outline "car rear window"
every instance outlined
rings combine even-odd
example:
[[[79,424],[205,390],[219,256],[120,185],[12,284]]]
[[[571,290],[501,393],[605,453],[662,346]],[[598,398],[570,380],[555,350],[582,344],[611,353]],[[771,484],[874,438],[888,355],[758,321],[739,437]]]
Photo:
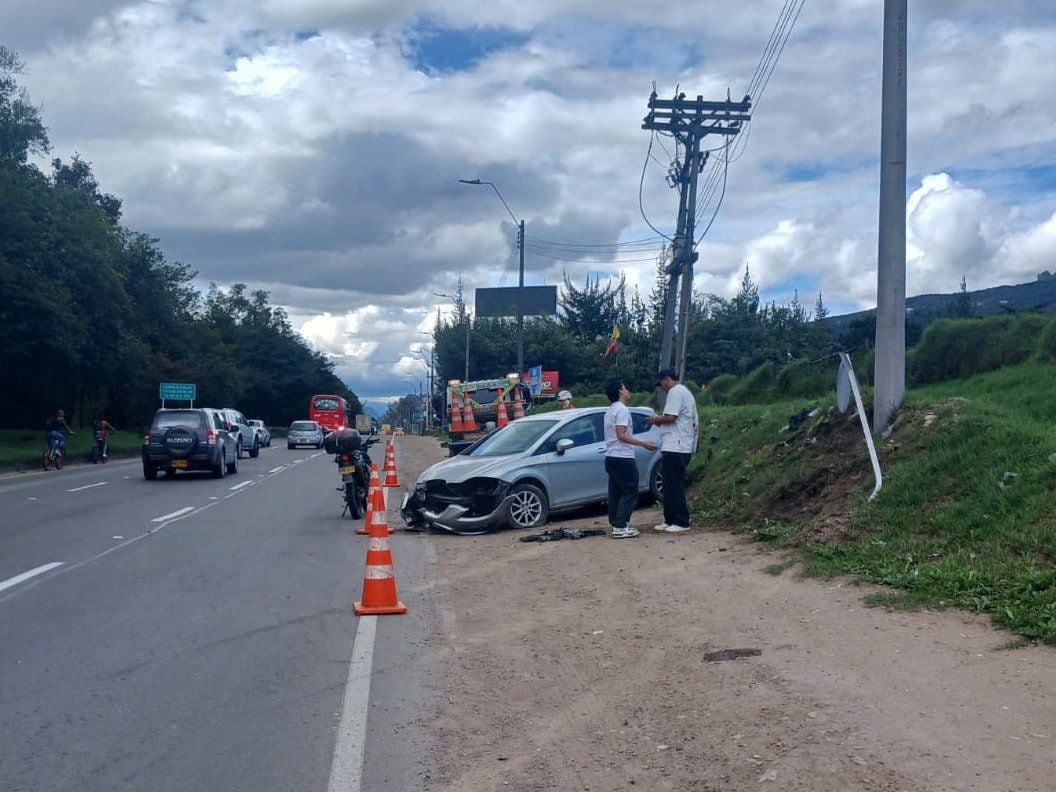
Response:
[[[196,410],[181,410],[179,411],[169,411],[156,414],[153,424],[153,428],[167,428],[177,426],[184,426],[201,427],[203,424],[202,417],[202,413]]]
[[[329,398],[317,398],[314,402],[314,408],[318,410],[327,411],[333,411],[339,409],[339,403],[337,399]]]
[[[318,428],[316,422],[306,421],[295,421],[290,426],[290,431],[314,431]]]

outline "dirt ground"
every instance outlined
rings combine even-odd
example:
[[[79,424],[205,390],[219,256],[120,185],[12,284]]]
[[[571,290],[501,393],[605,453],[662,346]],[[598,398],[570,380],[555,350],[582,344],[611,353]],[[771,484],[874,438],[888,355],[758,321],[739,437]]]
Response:
[[[814,792],[861,790],[1018,792],[1056,789],[1056,650],[1044,647],[1004,649],[1013,636],[993,629],[986,619],[958,612],[895,612],[864,606],[863,596],[875,590],[846,580],[805,580],[792,568],[776,576],[766,570],[784,557],[744,538],[702,525],[680,536],[652,532],[660,512],[648,505],[634,515],[640,537],[615,541],[609,536],[525,544],[511,531],[479,537],[428,535],[436,550],[436,590],[443,614],[442,705],[431,726],[440,737],[440,789],[458,792],[553,790],[800,790]],[[400,470],[411,485],[422,467],[443,454],[430,439],[404,438]],[[554,518],[548,527],[606,527],[603,510]]]

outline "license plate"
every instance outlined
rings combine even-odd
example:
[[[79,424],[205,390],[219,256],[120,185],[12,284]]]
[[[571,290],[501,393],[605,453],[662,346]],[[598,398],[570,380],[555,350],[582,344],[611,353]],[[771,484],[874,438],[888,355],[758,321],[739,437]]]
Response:
[[[355,470],[355,466],[340,466],[339,469],[339,475],[349,475],[354,474]]]
[[[172,468],[187,468],[188,464],[187,460],[172,460],[170,464]]]

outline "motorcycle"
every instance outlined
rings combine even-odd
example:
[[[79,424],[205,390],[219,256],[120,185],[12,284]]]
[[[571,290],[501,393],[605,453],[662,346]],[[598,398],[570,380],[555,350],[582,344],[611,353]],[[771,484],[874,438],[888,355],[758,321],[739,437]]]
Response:
[[[367,448],[381,441],[381,437],[372,437],[364,441],[357,430],[343,430],[329,433],[324,439],[324,447],[327,452],[333,454],[342,483],[338,490],[343,493],[345,507],[342,512],[342,517],[347,511],[352,519],[361,519],[366,513],[372,463]]]

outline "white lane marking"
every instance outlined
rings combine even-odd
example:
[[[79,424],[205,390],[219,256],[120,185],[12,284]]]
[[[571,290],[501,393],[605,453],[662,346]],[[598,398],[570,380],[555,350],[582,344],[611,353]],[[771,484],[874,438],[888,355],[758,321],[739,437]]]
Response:
[[[285,466],[281,466],[274,468],[269,471],[268,472],[272,474],[275,474],[285,469]]]
[[[92,484],[65,490],[68,492],[76,492],[108,484],[108,482],[105,481]]]
[[[353,649],[327,792],[360,792],[371,676],[372,659],[376,632],[377,616],[360,616]]]
[[[245,481],[229,488],[232,492],[240,489],[246,486],[256,483],[252,481]]]
[[[23,573],[0,583],[0,591],[7,589],[27,580],[49,571],[53,569],[64,565],[64,562],[51,562]]]
[[[194,510],[194,507],[188,506],[166,515],[151,519],[151,521],[156,523],[163,522],[188,513]]]
[[[191,507],[175,513],[177,516],[148,529],[142,534],[124,540],[110,548],[95,555],[73,564],[65,566],[61,571],[56,572],[56,576],[66,574],[86,565],[94,563],[105,557],[130,545],[147,538],[162,530],[172,523],[180,521],[186,518],[200,513],[217,505],[220,501],[215,501],[196,508]],[[0,596],[0,603],[16,596],[26,589],[24,589]],[[36,585],[40,581],[33,581],[26,588]]]

